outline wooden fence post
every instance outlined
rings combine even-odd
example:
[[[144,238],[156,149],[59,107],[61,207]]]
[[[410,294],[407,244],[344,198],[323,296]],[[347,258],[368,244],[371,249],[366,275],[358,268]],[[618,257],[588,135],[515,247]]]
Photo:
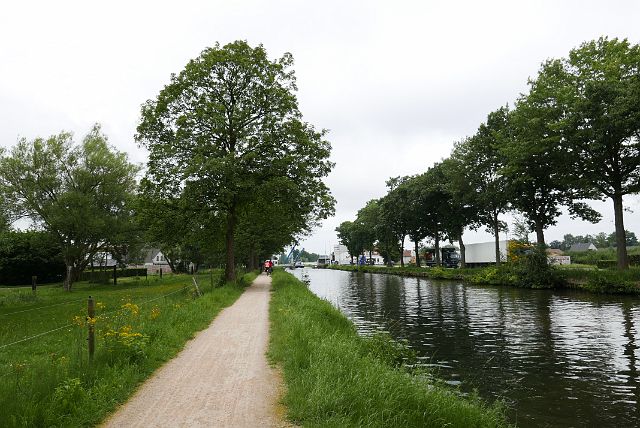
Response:
[[[37,276],[32,276],[32,291],[34,295],[36,294],[37,282]]]
[[[114,266],[113,269],[113,284],[116,285],[117,285],[117,266]]]
[[[159,268],[160,279],[162,279],[163,273],[163,269],[161,268]]]
[[[93,358],[95,347],[95,328],[94,323],[95,313],[94,300],[90,295],[88,298],[88,316],[87,320],[88,330],[88,347],[89,359],[92,360]]]
[[[203,295],[202,292],[201,292],[195,277],[196,276],[192,277],[193,283],[196,289],[198,297]]]

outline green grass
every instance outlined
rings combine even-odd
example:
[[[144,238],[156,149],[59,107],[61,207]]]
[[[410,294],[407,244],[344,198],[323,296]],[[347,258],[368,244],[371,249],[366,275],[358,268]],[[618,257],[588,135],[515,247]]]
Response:
[[[209,273],[196,276],[204,296],[195,297],[191,275],[165,275],[161,281],[157,276],[148,280],[132,278],[120,279],[117,286],[77,283],[70,294],[58,286],[39,287],[35,298],[28,289],[0,290],[0,410],[0,427],[27,426],[93,426],[100,422],[120,403],[124,402],[141,382],[162,364],[177,354],[196,332],[206,327],[220,310],[234,302],[244,289],[234,284],[211,288]],[[96,350],[92,363],[88,360],[86,315],[87,299],[90,294],[99,303],[96,312]],[[20,343],[8,344],[58,328],[62,328]],[[256,274],[249,274],[243,281],[248,283]],[[216,271],[213,279],[216,284],[221,273]]]
[[[563,254],[566,255],[571,256],[572,263],[590,265],[595,265],[600,260],[616,260],[617,257],[616,248],[600,248],[595,251],[589,251],[575,252],[567,251]],[[631,246],[627,248],[628,255],[636,255],[640,254],[640,246]]]
[[[423,371],[412,370],[401,363],[412,355],[404,345],[393,341],[387,337],[377,336],[365,338],[358,335],[353,324],[329,303],[313,295],[305,285],[286,272],[276,270],[273,276],[273,292],[270,309],[271,328],[270,359],[282,367],[286,388],[283,403],[287,409],[287,417],[296,424],[313,427],[468,427],[507,426],[499,405],[487,406],[475,398],[466,398]]]

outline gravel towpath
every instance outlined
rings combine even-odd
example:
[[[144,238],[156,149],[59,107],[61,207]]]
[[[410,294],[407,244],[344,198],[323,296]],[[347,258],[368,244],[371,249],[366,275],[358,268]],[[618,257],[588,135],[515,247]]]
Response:
[[[276,414],[276,409],[279,390],[279,379],[275,370],[268,365],[265,354],[267,349],[269,329],[268,312],[271,282],[271,278],[262,274],[254,282],[232,306],[223,310],[208,328],[197,334],[175,358],[162,367],[140,387],[131,399],[117,410],[105,423],[105,427],[257,427],[284,426]]]

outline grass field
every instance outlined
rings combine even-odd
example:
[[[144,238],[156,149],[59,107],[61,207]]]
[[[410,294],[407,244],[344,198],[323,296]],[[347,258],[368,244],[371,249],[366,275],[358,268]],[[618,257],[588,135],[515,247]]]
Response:
[[[365,338],[358,335],[353,324],[328,302],[317,297],[302,283],[284,271],[276,270],[273,276],[273,293],[270,309],[271,329],[269,355],[272,361],[282,367],[286,390],[283,402],[287,409],[287,417],[297,425],[315,427],[488,427],[507,425],[499,407],[485,405],[476,399],[461,396],[453,389],[436,380],[426,372],[412,369],[404,363],[411,360],[413,353],[407,347],[384,336]]]
[[[72,293],[63,291],[60,286],[41,286],[34,297],[30,289],[0,289],[0,410],[0,426],[92,426],[100,422],[118,404],[125,401],[138,385],[163,363],[175,355],[196,332],[206,327],[220,310],[234,302],[244,289],[234,284],[212,288],[210,273],[195,275],[204,296],[196,297],[191,275],[165,275],[162,280],[156,277],[119,279],[117,286],[76,283]],[[88,323],[95,323],[96,349],[93,361],[89,361],[87,347]],[[87,320],[87,299],[91,295],[96,303],[96,318]],[[215,271],[212,283],[217,284],[221,273]],[[248,274],[243,283],[249,283],[256,274]]]

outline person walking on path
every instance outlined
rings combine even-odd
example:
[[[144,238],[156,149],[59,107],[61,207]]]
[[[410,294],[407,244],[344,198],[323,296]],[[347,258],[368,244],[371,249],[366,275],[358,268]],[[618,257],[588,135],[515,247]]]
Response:
[[[178,426],[225,427],[275,427],[284,425],[275,414],[280,384],[275,370],[269,366],[266,357],[269,329],[268,311],[270,295],[271,279],[268,275],[260,275],[234,304],[221,312],[208,328],[197,334],[174,359],[168,362],[140,387],[131,399],[123,405],[104,423],[104,427],[174,427]]]

